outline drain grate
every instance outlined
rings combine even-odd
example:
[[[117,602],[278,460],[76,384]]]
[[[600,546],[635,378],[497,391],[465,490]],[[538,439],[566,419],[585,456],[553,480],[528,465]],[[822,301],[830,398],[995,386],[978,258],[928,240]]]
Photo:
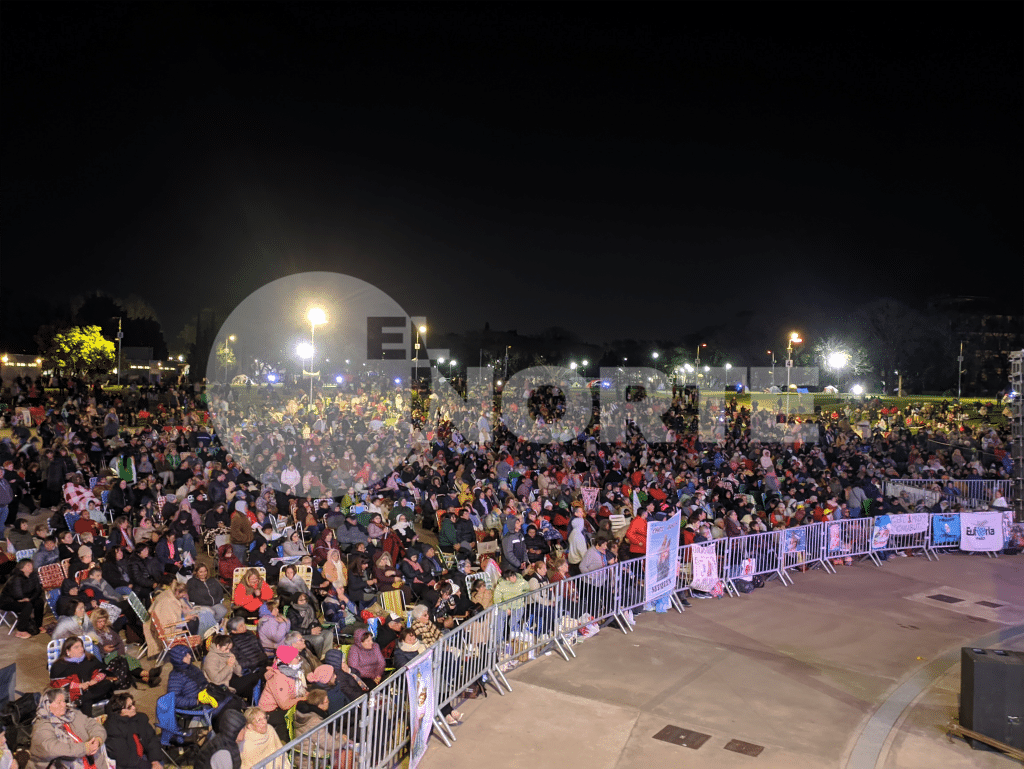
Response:
[[[759,756],[764,749],[763,746],[750,743],[739,740],[733,739],[724,746],[725,749],[748,756],[755,757]]]
[[[989,608],[1000,608],[1004,605],[989,601],[977,601],[976,604],[982,606]]]
[[[703,746],[711,737],[711,735],[704,734],[672,725],[667,725],[656,734],[652,736],[656,739],[696,750]]]
[[[926,596],[930,599],[946,603],[953,604],[963,602],[963,599],[958,598],[951,596],[943,594],[938,594],[934,595]]]

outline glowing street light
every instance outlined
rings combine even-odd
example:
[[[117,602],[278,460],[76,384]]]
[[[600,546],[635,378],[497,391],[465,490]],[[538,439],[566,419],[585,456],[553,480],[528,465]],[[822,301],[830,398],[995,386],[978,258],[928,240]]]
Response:
[[[420,346],[420,336],[426,334],[427,330],[427,325],[419,325],[416,329],[416,339],[414,347],[415,352],[414,357],[414,368],[415,372],[414,377],[418,382],[418,362]]]
[[[574,362],[570,362],[570,369],[574,371],[577,369],[577,364]]]
[[[864,390],[863,385],[857,384],[851,388],[851,392],[855,395],[859,395],[863,394]]]
[[[313,406],[313,378],[312,365],[314,352],[315,336],[315,329],[317,325],[324,325],[327,321],[327,316],[325,311],[321,307],[313,306],[307,312],[306,317],[311,327],[311,334],[310,343],[308,347],[309,351],[310,384],[309,407],[311,410]]]
[[[850,361],[850,354],[843,351],[834,351],[827,356],[826,360],[829,367],[835,370],[840,370],[847,366]]]
[[[796,331],[790,333],[787,348],[787,360],[786,364],[787,374],[787,401],[786,406],[787,420],[790,412],[790,389],[791,385],[790,380],[791,371],[793,363],[792,357],[793,345],[802,343],[802,339]]]

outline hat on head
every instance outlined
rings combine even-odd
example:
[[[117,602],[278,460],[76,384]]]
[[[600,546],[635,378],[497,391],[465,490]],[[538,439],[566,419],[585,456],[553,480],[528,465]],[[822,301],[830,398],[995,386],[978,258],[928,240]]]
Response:
[[[277,660],[284,664],[288,665],[295,661],[298,656],[298,651],[295,647],[288,645],[282,645],[278,647],[277,646],[276,655]]]
[[[312,672],[307,675],[307,681],[310,683],[329,684],[331,679],[335,674],[334,668],[329,665],[324,664],[316,667]]]
[[[401,616],[394,612],[389,612],[387,619],[388,622],[397,621],[402,621],[403,619]]]

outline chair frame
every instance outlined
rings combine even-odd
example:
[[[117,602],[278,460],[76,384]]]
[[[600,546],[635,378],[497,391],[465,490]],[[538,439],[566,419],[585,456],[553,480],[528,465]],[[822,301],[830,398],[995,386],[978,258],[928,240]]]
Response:
[[[190,634],[185,621],[179,621],[165,628],[155,616],[149,615],[158,639],[163,647],[158,656],[157,664],[161,664],[172,647],[179,645],[184,645],[188,646],[194,658],[203,645],[201,636]]]

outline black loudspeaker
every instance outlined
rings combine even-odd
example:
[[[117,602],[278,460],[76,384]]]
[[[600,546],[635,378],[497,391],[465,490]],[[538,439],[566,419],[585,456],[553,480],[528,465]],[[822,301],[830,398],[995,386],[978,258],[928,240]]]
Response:
[[[959,718],[959,725],[1024,751],[1024,652],[963,647],[961,654],[961,688]],[[973,749],[988,749],[987,745],[971,739]]]

